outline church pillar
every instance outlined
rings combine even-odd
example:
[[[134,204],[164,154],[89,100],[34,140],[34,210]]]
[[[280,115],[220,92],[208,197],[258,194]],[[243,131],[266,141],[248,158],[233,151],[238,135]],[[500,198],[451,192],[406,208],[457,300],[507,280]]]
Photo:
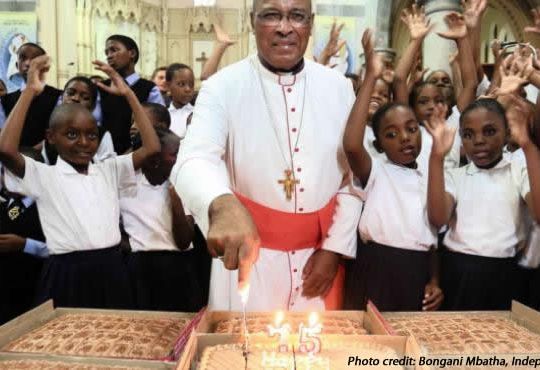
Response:
[[[456,48],[455,41],[443,39],[435,33],[447,29],[444,17],[449,13],[454,11],[461,12],[461,9],[459,0],[424,0],[424,4],[427,17],[430,19],[431,23],[436,25],[431,33],[425,39],[423,45],[423,60],[424,68],[428,68],[432,71],[437,70],[444,70],[450,73],[449,56]]]
[[[58,32],[57,27],[57,1],[37,1],[36,11],[38,22],[38,33],[37,38],[41,46],[45,49],[52,60],[51,67],[47,75],[47,83],[53,86],[58,87],[57,36]]]
[[[64,84],[72,77],[76,75],[78,59],[77,56],[77,41],[78,31],[76,12],[76,3],[72,0],[57,0],[56,14],[57,24],[56,36],[57,54],[56,60],[57,68],[57,79],[59,88],[63,88]]]

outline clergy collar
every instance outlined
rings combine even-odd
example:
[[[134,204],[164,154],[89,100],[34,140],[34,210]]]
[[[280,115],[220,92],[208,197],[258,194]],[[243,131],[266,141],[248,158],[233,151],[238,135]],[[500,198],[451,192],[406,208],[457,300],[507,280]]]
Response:
[[[278,70],[274,68],[269,66],[267,62],[263,62],[261,58],[257,55],[255,55],[254,58],[261,75],[264,79],[269,79],[283,86],[291,86],[301,79],[305,77],[305,63],[303,58],[291,71],[286,72]]]
[[[488,169],[479,168],[471,161],[472,162],[467,165],[466,171],[467,175],[473,175],[479,172],[484,171],[486,171],[485,172],[503,168],[510,165],[512,163],[511,162],[507,157],[503,156],[499,162],[493,167]]]
[[[61,156],[58,156],[57,160],[56,165],[55,165],[60,172],[67,175],[73,175],[77,174],[82,175],[84,175],[78,172],[77,172],[75,168],[70,164],[61,158]],[[93,175],[95,172],[93,166],[94,166],[92,162],[90,162],[88,166],[87,176],[88,175]]]

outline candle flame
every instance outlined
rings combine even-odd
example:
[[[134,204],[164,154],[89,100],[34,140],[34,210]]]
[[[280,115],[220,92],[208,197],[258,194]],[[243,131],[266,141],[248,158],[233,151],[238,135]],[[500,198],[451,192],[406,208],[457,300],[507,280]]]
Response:
[[[311,312],[309,316],[309,323],[310,327],[311,327],[315,326],[318,322],[318,316],[316,312]]]
[[[276,314],[275,319],[275,323],[276,327],[279,327],[281,323],[282,323],[284,318],[284,315],[283,311],[277,311]]]
[[[247,303],[249,295],[249,291],[250,287],[249,284],[245,284],[243,287],[238,290],[241,300],[242,304],[244,305]]]

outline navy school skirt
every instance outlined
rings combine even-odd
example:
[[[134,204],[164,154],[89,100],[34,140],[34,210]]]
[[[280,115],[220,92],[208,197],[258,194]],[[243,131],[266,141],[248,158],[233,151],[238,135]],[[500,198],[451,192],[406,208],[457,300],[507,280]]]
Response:
[[[430,279],[430,252],[410,250],[387,246],[372,242],[365,244],[359,242],[356,259],[347,262],[344,308],[351,310],[364,310],[369,299],[382,311],[418,311],[422,309],[422,301],[424,297],[425,287]]]
[[[56,307],[72,307],[118,309],[126,309],[133,307],[133,303],[125,257],[117,246],[103,249],[84,251],[80,251],[50,256],[44,265],[38,290],[37,301],[41,303],[52,298]]]
[[[201,289],[196,271],[196,257],[195,250],[185,251],[186,252],[166,251],[159,251],[137,252],[131,253],[128,260],[128,265],[136,308],[142,310],[174,311],[187,312],[196,312],[202,308],[205,300]]]
[[[445,300],[443,304],[443,309],[452,311],[471,310],[509,310],[511,306],[511,300],[515,293],[516,271],[515,258],[493,258],[454,252],[444,248],[442,254],[440,271],[441,275],[441,287],[445,295]]]

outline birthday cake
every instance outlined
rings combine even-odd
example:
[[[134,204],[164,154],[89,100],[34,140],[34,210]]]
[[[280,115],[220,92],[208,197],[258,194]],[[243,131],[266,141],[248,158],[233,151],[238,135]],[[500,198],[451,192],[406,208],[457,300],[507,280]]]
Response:
[[[413,335],[421,346],[425,348],[430,354],[465,354],[516,353],[526,354],[531,353],[540,353],[540,335],[534,333],[507,318],[494,315],[474,313],[464,314],[436,314],[430,315],[426,314],[418,315],[411,314],[405,315],[389,316],[385,318],[399,335]]]
[[[356,335],[364,335],[368,334],[361,321],[340,317],[331,317],[325,316],[321,318],[325,334]],[[249,333],[254,334],[267,332],[267,326],[272,322],[271,318],[267,315],[250,314],[246,320]],[[243,334],[243,323],[242,318],[232,318],[224,320],[218,322],[214,332],[221,334]],[[287,318],[286,320],[291,327],[292,332],[297,332],[301,323],[305,321],[305,315],[301,314],[287,313]]]
[[[169,355],[182,330],[189,322],[189,318],[159,318],[139,317],[109,314],[67,314],[58,317],[48,322],[44,325],[22,336],[4,347],[1,351],[32,353],[42,353],[81,356],[110,357],[119,357],[137,359],[156,359],[163,358]]]
[[[366,369],[405,369],[401,366],[383,365],[383,360],[398,359],[397,353],[389,347],[375,343],[330,341],[325,338],[323,347],[320,353],[313,355],[304,354],[290,351],[284,353],[275,351],[275,345],[258,343],[251,345],[247,359],[247,368],[251,370],[287,370],[291,369],[302,370],[341,370],[350,369],[354,366],[348,364],[349,356],[357,356],[363,359],[371,358],[379,360],[379,365],[368,366],[361,366]],[[198,370],[233,370],[244,369],[246,364],[241,344],[224,344],[206,347],[202,354]]]

